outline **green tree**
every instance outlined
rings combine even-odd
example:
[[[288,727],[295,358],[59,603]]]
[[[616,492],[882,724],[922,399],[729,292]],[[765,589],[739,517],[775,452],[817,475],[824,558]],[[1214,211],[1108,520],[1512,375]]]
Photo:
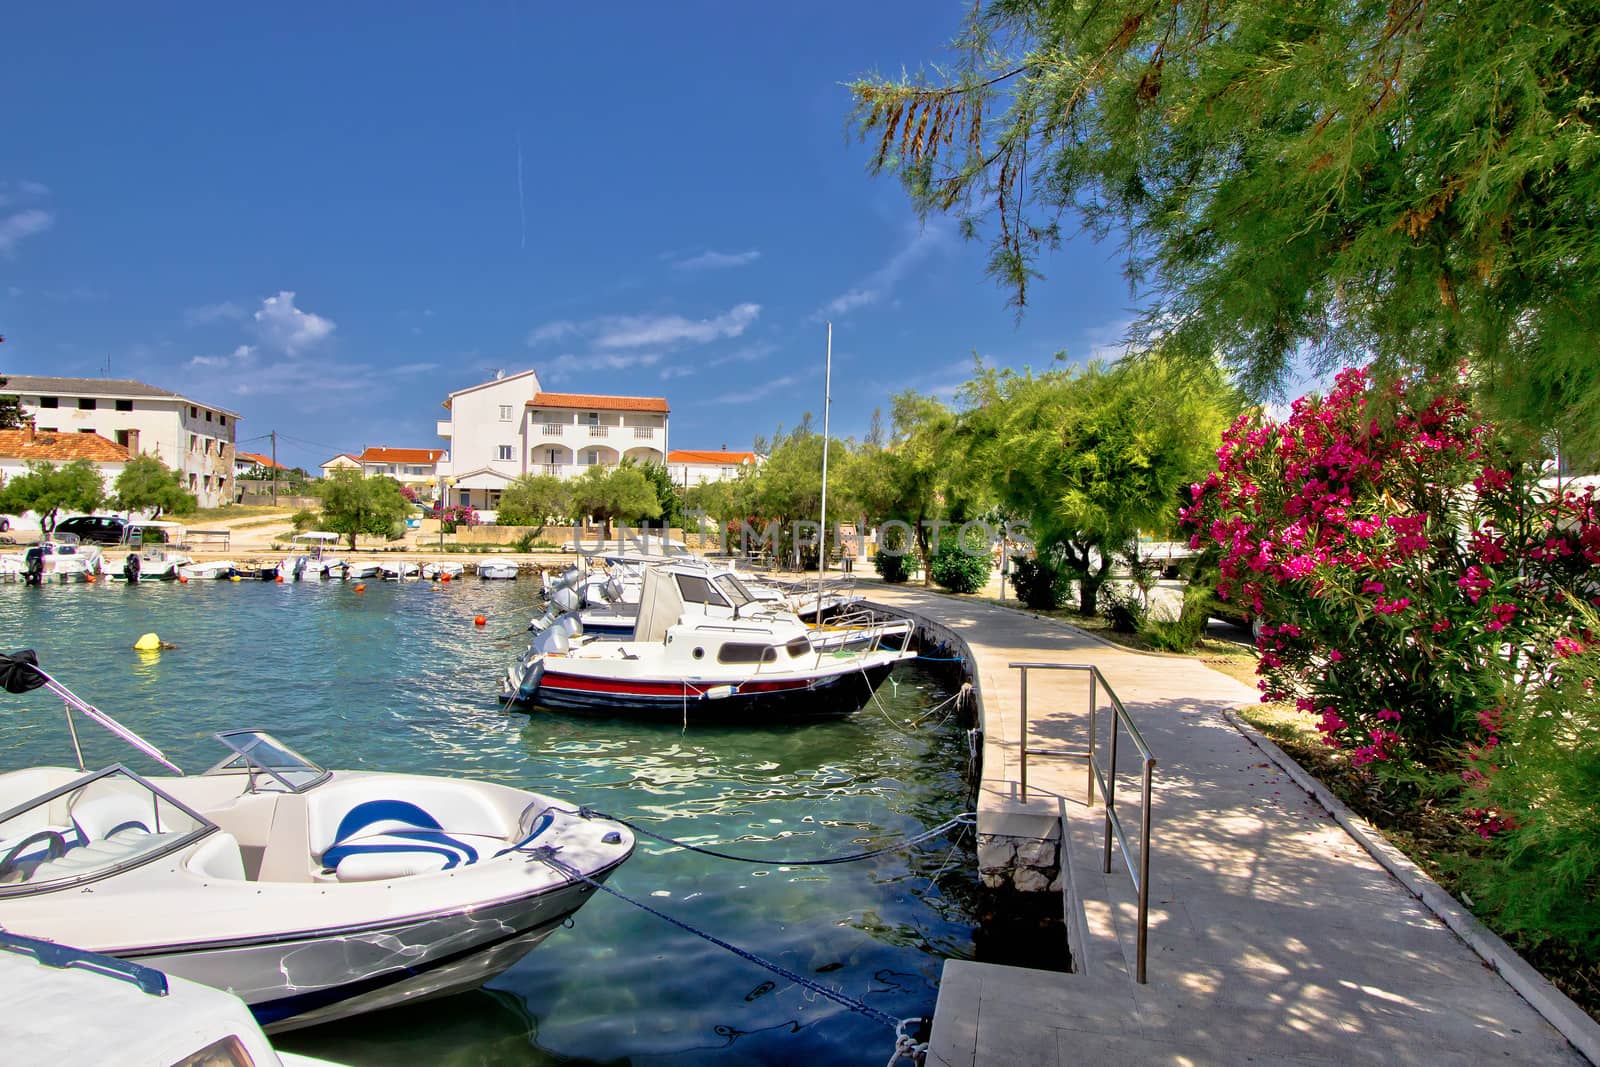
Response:
[[[502,525],[527,526],[543,528],[548,522],[565,520],[571,516],[571,493],[569,484],[557,476],[524,474],[512,480],[502,492],[497,509],[497,524]]]
[[[659,517],[665,526],[670,527],[677,526],[681,527],[683,522],[682,503],[678,488],[673,484],[668,469],[664,464],[655,462],[643,462],[637,467],[654,489],[661,509]],[[629,465],[630,461],[624,461],[624,466]]]
[[[115,505],[119,510],[129,512],[151,510],[153,518],[165,513],[182,516],[192,514],[198,507],[197,497],[183,487],[180,474],[166,466],[159,457],[152,454],[142,454],[130,458],[113,485]]]
[[[1117,548],[1136,537],[1140,529],[1170,524],[1186,487],[1204,477],[1213,462],[1215,445],[1239,406],[1218,367],[1202,373],[1165,359],[1107,369],[1101,364],[1039,376],[1006,372],[977,379],[968,395],[984,397],[968,421],[976,467],[986,472],[1005,509],[1027,517],[1043,558],[1060,562],[1079,583],[1080,611],[1090,615]]]
[[[937,399],[906,390],[892,398],[890,443],[881,461],[889,467],[889,475],[879,491],[886,494],[874,502],[886,517],[909,523],[913,531],[917,551],[924,570],[924,584],[931,584],[932,523],[949,515],[947,489],[965,469],[965,459],[951,445],[957,426],[955,413]]]
[[[960,214],[967,234],[989,232],[990,268],[1021,311],[1043,254],[1060,244],[1064,218],[1123,241],[1129,280],[1147,302],[1132,339],[1208,362],[1219,354],[1256,396],[1280,392],[1302,356],[1320,373],[1348,363],[1449,371],[1466,358],[1487,398],[1526,425],[1563,430],[1570,446],[1590,454],[1600,433],[1600,354],[1592,342],[1600,323],[1600,135],[1600,7],[1490,0],[1467,4],[1285,4],[1269,0],[1195,4],[1172,0],[984,0],[954,45],[960,60],[948,73],[855,82],[856,126],[872,150],[871,169],[898,172],[919,209]]]
[[[641,470],[634,466],[624,465],[608,469],[593,465],[571,483],[573,512],[580,515],[588,515],[603,522],[605,538],[611,537],[613,521],[633,522],[660,517],[662,512],[655,488]]]
[[[53,534],[59,511],[92,512],[105,502],[106,495],[101,473],[87,460],[76,460],[59,467],[50,462],[29,462],[26,473],[12,478],[0,490],[0,514],[19,515],[30,510],[38,515],[45,535]]]
[[[394,538],[399,523],[415,509],[403,496],[398,482],[386,476],[364,477],[356,471],[341,470],[322,480],[317,491],[321,501],[322,524],[327,530],[347,535],[351,549],[355,548],[356,535],[361,534]]]
[[[17,429],[22,427],[24,418],[19,395],[0,393],[0,429]],[[8,378],[0,376],[0,392],[9,382]]]

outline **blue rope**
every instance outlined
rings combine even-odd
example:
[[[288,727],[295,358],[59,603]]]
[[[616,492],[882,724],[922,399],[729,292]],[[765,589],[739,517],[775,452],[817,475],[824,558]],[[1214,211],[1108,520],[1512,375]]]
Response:
[[[791,981],[852,1011],[858,1012],[899,1032],[901,1020],[827,986],[818,983],[677,919],[592,878],[557,858],[555,847],[542,846],[528,852],[530,857],[540,859],[568,877],[580,880],[594,888],[602,890],[648,913]]]
[[[957,656],[953,657],[940,657],[923,655],[919,654],[914,658],[918,660],[934,662],[955,662],[957,663],[964,662],[964,657]]]
[[[954,828],[976,825],[976,813],[964,813],[900,843],[845,856],[797,860],[740,856],[694,845],[665,836],[624,818],[604,813],[585,807],[578,812],[583,818],[601,818],[620,823],[636,833],[685,850],[722,859],[759,865],[793,866],[797,867],[834,865],[858,861],[909,848],[938,837]]]

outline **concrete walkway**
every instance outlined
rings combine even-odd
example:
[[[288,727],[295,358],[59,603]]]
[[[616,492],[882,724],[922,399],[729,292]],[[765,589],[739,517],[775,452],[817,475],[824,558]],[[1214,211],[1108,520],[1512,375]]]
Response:
[[[1063,853],[1077,891],[1067,915],[1075,973],[1059,974],[955,960],[945,966],[928,1063],[944,1065],[1027,1065],[1132,1063],[1584,1063],[1582,1057],[1493,970],[1435,917],[1223,716],[1223,709],[1255,701],[1255,690],[1187,658],[1145,655],[1105,643],[1060,623],[974,601],[868,581],[860,589],[872,599],[943,625],[964,638],[976,661],[986,740],[979,839],[1059,813],[1066,829]],[[1019,686],[1013,660],[1094,663],[1119,695],[1158,757],[1153,805],[1148,985],[1133,982],[1136,899],[1119,853],[1109,875],[1101,874],[1103,811],[1086,806],[1085,767],[1078,761],[1029,758],[1030,800],[1024,803],[1017,790]],[[1082,681],[1054,672],[1030,676],[1030,747],[1084,747],[1087,697]],[[1136,849],[1139,812],[1136,767],[1122,759],[1117,800]]]

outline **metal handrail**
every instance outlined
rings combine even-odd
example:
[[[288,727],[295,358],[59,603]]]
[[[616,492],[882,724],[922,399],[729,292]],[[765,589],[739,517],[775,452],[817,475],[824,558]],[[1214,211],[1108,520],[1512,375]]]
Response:
[[[1085,760],[1087,771],[1087,804],[1092,807],[1097,779],[1105,804],[1103,872],[1110,874],[1113,833],[1121,848],[1124,862],[1137,894],[1138,918],[1136,962],[1136,982],[1146,984],[1152,780],[1157,759],[1106,678],[1096,665],[1028,662],[1012,662],[1009,667],[1021,670],[1021,726],[1019,737],[1021,798],[1027,801],[1027,759],[1030,754]],[[1068,670],[1089,674],[1089,737],[1086,751],[1028,748],[1028,670]],[[1119,725],[1125,729],[1142,757],[1141,844],[1137,871],[1116,804],[1116,774]],[[1113,711],[1109,744],[1108,768],[1100,767],[1096,740],[1099,711],[1098,689],[1103,687]]]

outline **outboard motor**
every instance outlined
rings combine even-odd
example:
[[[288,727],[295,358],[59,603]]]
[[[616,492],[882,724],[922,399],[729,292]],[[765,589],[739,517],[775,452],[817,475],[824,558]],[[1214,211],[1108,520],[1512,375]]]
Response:
[[[36,586],[42,584],[45,550],[43,546],[35,545],[26,550],[25,554],[23,572],[24,583]]]
[[[575,611],[581,606],[581,598],[575,590],[568,586],[559,586],[551,592],[550,602],[563,611]]]
[[[122,574],[125,581],[136,584],[140,579],[140,575],[142,564],[140,554],[136,552],[130,552],[125,559],[122,569]]]

